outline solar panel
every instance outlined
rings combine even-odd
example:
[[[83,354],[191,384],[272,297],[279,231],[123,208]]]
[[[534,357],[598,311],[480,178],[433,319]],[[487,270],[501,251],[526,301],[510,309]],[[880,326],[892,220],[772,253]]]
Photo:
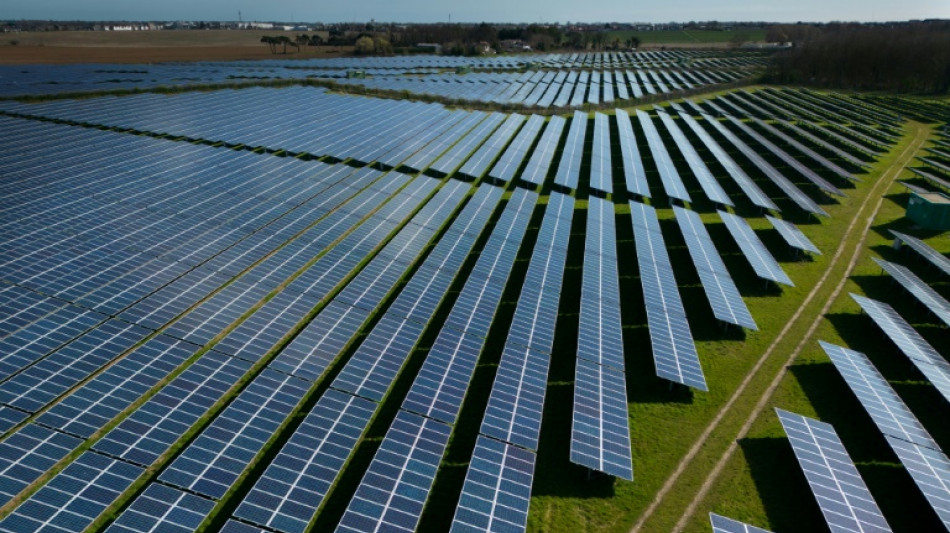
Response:
[[[686,160],[692,173],[697,180],[709,200],[717,204],[733,206],[734,204],[716,180],[712,173],[673,119],[664,109],[654,106],[657,114],[671,135],[677,147]]]
[[[601,113],[594,113],[594,121],[593,140],[590,169],[590,187],[608,193],[612,193],[612,180],[611,143],[610,137],[609,120],[607,116]]]
[[[714,533],[772,533],[766,530],[756,527],[725,517],[710,512],[710,521]]]
[[[833,427],[829,424],[776,408],[777,414],[805,476],[829,527],[832,532],[883,532],[891,530]]]
[[[240,379],[251,366],[249,362],[210,351],[203,355],[178,376],[113,429],[94,445],[95,450],[144,466],[151,465],[174,443],[186,433],[192,425]]]
[[[636,113],[642,129],[645,135],[655,164],[657,168],[667,196],[686,202],[691,202],[690,197],[674,164],[649,114],[638,109]]]
[[[348,506],[336,530],[341,533],[349,532],[362,533],[368,530],[405,531],[410,532],[415,530],[447,444],[451,426],[401,410],[397,415]]]
[[[5,433],[23,421],[29,416],[28,413],[23,412],[7,406],[0,406],[0,435]]]
[[[304,398],[311,383],[266,368],[227,407],[158,477],[162,481],[214,499],[221,499],[277,430],[294,408]]]
[[[573,189],[577,188],[579,179],[581,162],[583,157],[584,141],[587,129],[588,115],[579,111],[575,111],[569,127],[566,142],[561,152],[560,159],[554,183]]]
[[[950,364],[890,306],[884,303],[860,296],[852,293],[851,296],[884,332],[924,375],[945,398],[950,399]]]
[[[822,347],[890,445],[945,525],[950,527],[950,461],[930,435],[899,397],[890,385],[871,363],[864,354],[835,345],[820,341]]]
[[[766,218],[771,222],[773,226],[789,245],[797,249],[821,255],[820,250],[809,240],[799,228],[792,223],[787,221],[766,215]]]
[[[4,379],[29,366],[104,321],[106,317],[98,313],[73,306],[67,306],[16,331],[0,341],[0,379]]]
[[[672,106],[679,111],[679,116],[699,138],[720,164],[738,185],[753,204],[766,209],[779,209],[772,201],[719,144],[709,134],[695,119],[683,110],[680,105],[673,103]]]
[[[21,503],[0,522],[0,531],[21,532],[45,532],[80,531],[87,527],[129,487],[143,472],[142,468],[92,452],[87,451],[54,477],[37,492]]]
[[[229,519],[220,530],[219,533],[267,533],[266,530],[232,519]]]
[[[433,163],[430,168],[446,175],[459,167],[466,158],[506,119],[506,115],[499,113],[490,113],[487,118],[476,126]]]
[[[624,479],[633,481],[632,461],[625,381],[623,373],[578,357],[576,364],[571,449],[571,462]]]
[[[377,403],[329,388],[323,395],[267,468],[235,511],[233,516],[286,533],[302,533],[320,506],[369,423],[377,407]]]
[[[719,254],[700,217],[696,212],[675,206],[673,207],[676,218],[708,299],[714,315],[717,319],[754,330],[758,329],[737,288]]]
[[[0,503],[6,504],[82,443],[81,440],[63,433],[31,423],[24,426],[0,443]]]
[[[505,182],[511,181],[520,165],[545,122],[542,115],[531,115],[521,130],[504,153],[498,160],[488,175]]]
[[[704,118],[711,125],[731,143],[763,173],[784,192],[794,203],[807,212],[827,216],[826,212],[776,169],[761,157],[757,152],[744,142],[712,116],[704,114]]]
[[[935,250],[921,240],[911,236],[891,230],[891,233],[900,241],[906,244],[937,268],[950,276],[950,259]]]
[[[753,269],[760,278],[787,285],[794,286],[794,284],[745,220],[731,213],[718,210],[718,214],[737,243]]]
[[[682,303],[654,208],[631,200],[630,205],[641,283],[643,290],[657,376],[702,390],[707,390],[705,379]]]
[[[459,169],[459,173],[477,178],[482,176],[487,171],[489,166],[498,156],[525,121],[525,116],[514,113],[507,116],[504,121],[476,152],[469,157],[464,165]]]
[[[110,363],[127,350],[145,338],[151,332],[144,328],[117,320],[111,319],[102,324],[4,382],[0,386],[0,402],[13,407],[32,412],[36,412],[45,407],[59,396],[96,371]]]
[[[629,115],[624,109],[615,109],[619,135],[619,141],[623,164],[625,180],[628,192],[647,198],[651,197],[646,178],[646,174],[639,151]]]
[[[622,371],[624,367],[623,344],[621,324],[619,284],[616,250],[616,232],[614,226],[614,210],[612,202],[591,196],[588,202],[588,217],[580,309],[580,320],[577,357],[608,365]]]
[[[147,533],[154,532],[183,533],[196,530],[215,506],[213,501],[156,483],[151,483],[141,495],[105,530],[109,533]]]
[[[535,454],[517,447],[494,440],[484,436],[479,436],[469,466],[451,528],[453,533],[512,532],[526,531],[527,520],[535,461]]]
[[[548,120],[547,125],[532,153],[527,165],[521,175],[521,179],[530,183],[541,184],[547,175],[563,131],[566,121],[563,117],[554,115]]]
[[[939,294],[927,283],[919,278],[908,269],[898,264],[885,261],[877,258],[872,259],[896,280],[909,292],[936,315],[946,324],[950,326],[950,303]]]
[[[107,424],[199,350],[197,346],[162,335],[150,339],[75,391],[55,404],[38,418],[37,422],[87,439]]]

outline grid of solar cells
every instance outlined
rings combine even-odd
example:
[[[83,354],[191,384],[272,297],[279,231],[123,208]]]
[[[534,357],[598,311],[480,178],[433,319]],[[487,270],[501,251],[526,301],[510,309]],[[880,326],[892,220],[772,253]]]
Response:
[[[577,357],[574,390],[574,401],[570,461],[627,480],[633,480],[632,461],[624,373]]]
[[[577,188],[580,174],[580,168],[583,157],[584,141],[586,134],[588,119],[588,114],[576,110],[572,117],[565,144],[562,150],[554,183],[573,189]]]
[[[491,532],[495,533],[524,531],[527,526],[527,520],[536,454],[495,440],[479,435],[467,473],[450,532],[461,533]]]
[[[733,206],[734,204],[719,184],[712,173],[673,119],[664,109],[654,106],[658,116],[661,120],[672,137],[677,147],[686,160],[692,173],[697,180],[709,200],[717,204]]]
[[[342,533],[347,532],[360,533],[370,530],[403,531],[410,532],[415,530],[451,432],[451,427],[440,422],[403,411],[399,411],[347,508],[336,530]]]
[[[89,438],[198,351],[200,347],[162,335],[150,339],[100,374],[54,405],[36,420],[40,423],[85,438]]]
[[[486,172],[491,164],[495,160],[525,121],[525,117],[516,113],[508,115],[505,120],[474,154],[472,154],[458,172],[462,174],[478,178]]]
[[[219,533],[267,533],[265,530],[233,519],[229,519],[220,530]]]
[[[217,500],[222,498],[264,445],[275,433],[297,404],[304,398],[311,383],[266,368],[228,406],[175,460],[158,478],[162,481]]]
[[[629,114],[623,109],[615,109],[618,131],[619,141],[626,185],[628,192],[647,198],[651,196],[646,179],[646,173],[640,155],[639,150]]]
[[[13,407],[32,412],[37,412],[79,382],[99,370],[146,337],[151,332],[145,328],[115,320],[109,320],[4,382],[0,386],[0,402]]]
[[[807,212],[827,216],[826,212],[816,203],[783,175],[773,166],[766,161],[752,148],[744,142],[712,116],[706,114],[700,109],[696,107],[710,125],[720,133],[776,185],[797,205]],[[693,102],[688,102],[694,106]]]
[[[805,251],[821,255],[820,250],[811,242],[797,226],[790,222],[767,215],[766,218],[771,222],[773,226],[790,246]]]
[[[751,117],[752,121],[759,125],[764,129],[785,143],[793,147],[798,151],[832,172],[842,178],[850,180],[854,180],[850,173],[831,161],[775,127],[756,117]],[[830,185],[826,180],[826,185]]]
[[[380,321],[369,334],[335,379],[332,386],[377,401],[381,401],[450,286],[500,198],[501,192],[499,188],[483,184],[450,227],[445,238],[441,239]]]
[[[84,530],[144,472],[142,468],[92,452],[87,451],[54,477],[38,491],[20,504],[0,522],[0,532],[72,532]]]
[[[0,442],[0,504],[6,504],[18,494],[81,444],[81,440],[58,431],[30,423]]]
[[[610,129],[608,116],[601,113],[594,113],[594,119],[593,142],[590,167],[590,187],[608,193],[613,191],[612,184],[613,180],[612,173]]]
[[[724,517],[710,512],[710,521],[714,533],[771,533],[770,531],[743,523],[736,520]]]
[[[424,200],[424,196],[413,196],[413,192],[424,194],[437,184],[435,180],[421,178],[415,182],[427,185],[420,190],[407,188],[393,198],[381,209],[309,267],[282,292],[266,303],[217,344],[215,348],[226,353],[254,361],[259,360],[295,327],[321,301],[372,253],[393,230],[395,223],[387,224],[387,215],[404,218]],[[396,262],[387,256],[372,260],[374,270],[378,263],[388,263],[392,268],[389,276],[377,277],[384,284],[377,287],[370,309],[374,308],[398,279],[398,274],[408,268],[408,262]],[[396,239],[395,246],[400,245],[407,234],[430,235],[431,229],[417,225],[408,225]],[[462,190],[450,188],[437,199],[439,206]],[[371,270],[363,277],[358,276],[359,287],[373,287],[372,281],[365,280],[375,272]],[[420,251],[424,242],[419,242],[408,250]],[[321,287],[311,291],[309,287]],[[455,195],[456,203],[460,197]]]
[[[950,461],[886,380],[871,363],[864,354],[819,340],[822,347],[890,445],[945,525],[950,529]]]
[[[588,202],[588,219],[585,246],[579,321],[578,348],[577,357],[585,359],[620,370],[624,369],[623,345],[620,308],[619,275],[617,261],[614,210],[612,202],[591,196]]]
[[[770,141],[743,122],[731,115],[727,115],[727,119],[760,145],[780,159],[790,167],[794,169],[825,192],[831,194],[838,196],[844,196],[843,192],[813,171],[807,166]]]
[[[0,406],[0,435],[5,433],[25,420],[29,415],[27,413],[5,406]]]
[[[482,121],[435,161],[429,168],[444,174],[450,173],[460,166],[492,133],[506,120],[506,115],[499,113],[492,113]]]
[[[950,399],[950,364],[908,323],[889,305],[878,301],[860,296],[852,293],[851,296],[884,332],[911,361],[945,398]]]
[[[657,376],[702,390],[707,390],[705,379],[675,280],[655,209],[645,204],[631,201],[630,205],[640,277],[643,290],[653,353]]]
[[[907,244],[911,248],[934,266],[946,274],[950,275],[950,260],[938,252],[921,240],[915,237],[901,233],[892,230],[891,233],[902,242]]]
[[[473,111],[460,121],[455,124],[423,147],[413,146],[407,152],[408,159],[401,161],[401,165],[416,171],[422,170],[429,166],[435,159],[486,118],[489,114],[479,111]],[[394,166],[400,162],[397,157],[383,161]]]
[[[67,306],[17,331],[0,341],[0,379],[6,378],[25,368],[104,321],[106,317],[102,314],[72,306]]]
[[[454,423],[456,418],[500,299],[537,200],[537,194],[519,188],[512,195],[507,206],[484,248],[415,380],[403,404],[403,408],[449,423]]]
[[[745,220],[734,214],[719,210],[717,212],[757,275],[761,278],[794,287],[794,284]]]
[[[26,288],[15,285],[10,285],[0,288],[0,339],[68,305],[67,301],[45,296]]]
[[[684,111],[682,107],[675,103],[671,105],[679,112],[679,116],[697,136],[703,144],[713,155],[717,161],[721,165],[754,205],[767,209],[779,210],[773,202],[718,143],[694,118]]]
[[[676,206],[672,206],[679,226],[713,312],[717,319],[757,331],[757,326],[719,254],[700,217],[696,212]]]
[[[173,533],[184,533],[195,531],[214,507],[213,501],[156,483],[151,483],[141,495],[135,499],[129,508],[122,512],[106,531],[110,533],[150,533],[154,532]]]
[[[489,176],[505,182],[511,181],[545,122],[543,116],[537,115],[531,115],[521,130],[504,153],[495,164],[491,170]]]
[[[302,533],[322,503],[360,437],[368,426],[377,406],[374,402],[329,388],[324,394],[258,480],[234,513],[235,517],[286,533]]]
[[[150,465],[176,441],[249,370],[251,363],[210,351],[203,355],[178,376],[113,429],[94,445],[95,450],[144,466]]]
[[[552,116],[548,121],[539,141],[535,147],[527,164],[520,177],[524,181],[535,184],[541,184],[545,179],[552,162],[566,122],[562,116]]]
[[[649,114],[638,109],[636,113],[638,120],[646,138],[648,145],[665,191],[668,196],[686,202],[691,202],[690,197],[674,164]]]
[[[782,410],[775,409],[795,454],[828,525],[832,532],[887,532],[891,530],[834,429],[830,424]]]
[[[872,258],[879,265],[922,303],[945,323],[950,326],[950,303],[939,294],[928,284],[915,275],[912,271],[901,265],[876,258]]]
[[[916,168],[909,167],[908,170],[929,182],[930,184],[943,189],[950,189],[950,182],[940,178],[929,172]],[[923,192],[929,192],[919,187]]]

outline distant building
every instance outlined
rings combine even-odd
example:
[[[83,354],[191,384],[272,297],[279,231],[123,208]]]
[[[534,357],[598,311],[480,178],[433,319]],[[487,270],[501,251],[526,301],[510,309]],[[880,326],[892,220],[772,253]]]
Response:
[[[426,49],[431,50],[436,55],[442,54],[443,48],[442,44],[432,43],[418,43],[415,48]]]

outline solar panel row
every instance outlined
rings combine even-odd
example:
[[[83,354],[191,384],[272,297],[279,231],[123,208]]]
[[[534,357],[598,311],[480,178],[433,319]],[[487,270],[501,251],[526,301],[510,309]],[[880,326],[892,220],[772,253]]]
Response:
[[[649,114],[641,110],[637,110],[637,118],[644,133],[665,191],[668,197],[690,203],[691,199],[681,178]]]
[[[750,264],[760,278],[787,285],[794,286],[794,284],[744,219],[731,213],[719,210],[718,213]]]
[[[615,110],[619,136],[619,144],[622,157],[625,181],[628,192],[647,198],[651,196],[646,179],[646,173],[640,155],[639,150],[629,114],[625,110],[617,109]]]
[[[565,144],[562,149],[557,171],[555,178],[555,183],[575,190],[578,185],[583,154],[584,144],[587,129],[588,115],[576,110],[571,120]]]
[[[655,208],[631,200],[630,205],[640,276],[644,297],[656,371],[659,377],[706,391],[707,386],[674,276],[672,266],[665,246]]]
[[[676,219],[702,283],[714,315],[717,319],[757,331],[757,326],[719,254],[700,217],[696,212],[675,206],[673,207]]]
[[[664,109],[658,106],[653,106],[661,120],[672,137],[678,149],[686,160],[692,173],[697,180],[709,200],[717,204],[730,206],[734,205],[732,201],[716,180],[712,173],[673,119]]]
[[[939,294],[927,283],[918,277],[914,273],[904,266],[879,259],[873,258],[875,262],[879,265],[909,292],[913,295],[932,312],[946,324],[950,326],[950,303]]]

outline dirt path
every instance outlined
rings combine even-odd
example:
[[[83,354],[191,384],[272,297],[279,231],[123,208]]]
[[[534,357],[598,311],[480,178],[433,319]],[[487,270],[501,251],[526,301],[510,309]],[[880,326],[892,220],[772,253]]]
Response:
[[[631,533],[639,533],[676,484],[715,431],[750,384],[757,376],[760,369],[778,347],[783,344],[788,333],[798,322],[806,308],[821,291],[831,274],[837,267],[859,220],[866,220],[860,239],[855,245],[851,258],[837,285],[812,323],[805,335],[792,352],[786,362],[772,380],[769,386],[761,395],[736,436],[704,481],[674,527],[673,533],[681,533],[737,449],[739,440],[744,438],[787,372],[789,366],[808,343],[824,316],[843,288],[863,249],[869,229],[883,202],[883,196],[927,138],[929,130],[916,124],[913,140],[894,162],[882,175],[866,196],[857,214],[849,225],[839,247],[820,280],[815,285],[796,312],[703,432],[655,496],[651,503],[631,529]],[[877,203],[870,215],[864,215],[872,198],[877,198]]]

